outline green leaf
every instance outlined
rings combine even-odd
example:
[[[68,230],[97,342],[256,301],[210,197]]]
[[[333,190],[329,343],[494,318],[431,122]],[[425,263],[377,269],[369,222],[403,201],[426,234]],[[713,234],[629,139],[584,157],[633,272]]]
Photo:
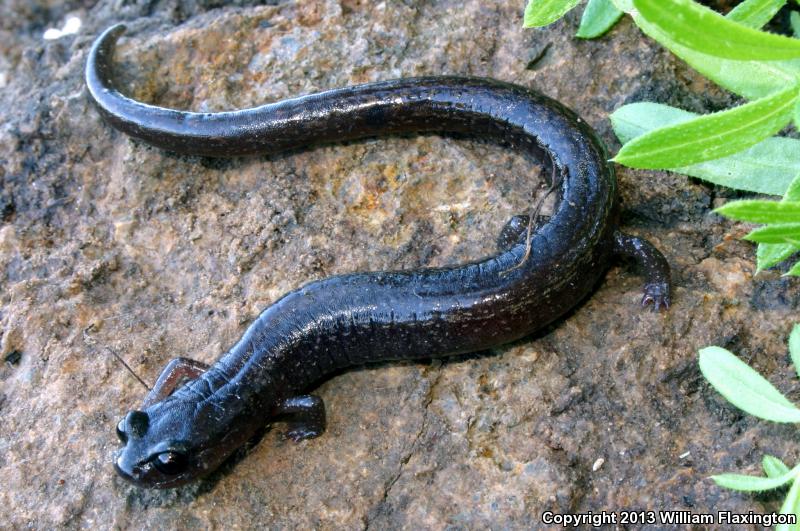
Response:
[[[800,14],[796,11],[792,11],[790,14],[790,24],[792,28],[795,37],[800,39]]]
[[[800,202],[793,202],[789,201],[783,202],[763,200],[741,200],[729,202],[713,211],[728,218],[755,223],[800,223]]]
[[[523,26],[527,28],[545,26],[556,21],[578,4],[581,0],[529,0],[524,13],[524,21]]]
[[[794,118],[795,124],[796,126],[800,126],[800,102],[798,102],[795,107],[794,114]]]
[[[799,262],[795,263],[793,267],[782,276],[800,276],[800,260]]]
[[[645,25],[637,22],[640,28],[649,36],[667,48],[700,73],[726,89],[748,99],[756,99],[770,94],[796,82],[800,74],[800,60],[767,62],[759,61],[741,61],[725,59],[689,49],[671,41]]]
[[[712,346],[700,350],[699,365],[704,376],[715,389],[733,405],[754,416],[776,422],[800,422],[800,411],[773,386],[759,374],[735,356],[723,348]]]
[[[787,0],[745,0],[737,6],[726,15],[727,19],[744,25],[753,28],[761,28],[774,17],[777,12],[785,5]]]
[[[800,224],[784,224],[770,225],[755,229],[748,234],[743,239],[760,243],[788,243],[796,246],[800,245]]]
[[[633,4],[643,18],[656,26],[675,42],[688,48],[714,56],[737,60],[775,60],[800,58],[800,41],[786,37],[756,30],[729,20],[714,11],[691,0],[633,0]]]
[[[800,522],[800,511],[797,510],[800,508],[800,481],[794,481],[780,509],[780,514],[794,514],[798,522]],[[775,531],[790,531],[797,528],[795,525],[783,524],[779,524],[775,527]]]
[[[720,158],[745,149],[775,134],[791,121],[797,97],[798,87],[794,85],[775,94],[729,110],[701,116],[688,121],[653,130],[625,144],[613,160],[619,163],[633,168],[652,169],[661,169],[678,167]]]
[[[610,115],[612,126],[621,143],[625,143],[651,130],[667,125],[675,124],[687,121],[700,115],[666,105],[652,102],[639,102],[623,105]]]
[[[800,74],[800,60],[782,61],[745,61],[724,59],[682,46],[660,29],[643,18],[633,7],[632,0],[612,0],[616,7],[631,16],[642,31],[681,58],[703,75],[725,88],[748,99],[755,99],[765,96],[796,82]]]
[[[795,367],[796,372],[800,377],[800,324],[795,324],[790,334],[788,342],[788,346],[791,360]]]
[[[790,469],[779,458],[766,454],[762,457],[762,467],[769,478],[776,478],[784,475],[790,473]]]
[[[787,259],[796,252],[800,251],[800,247],[790,244],[773,244],[759,243],[757,250],[757,273],[775,265]],[[781,201],[800,201],[800,174],[797,175],[789,185]]]
[[[792,181],[788,187],[786,191],[782,200],[785,201],[800,201],[800,172]]]
[[[717,485],[734,490],[749,492],[760,492],[775,489],[788,483],[794,479],[800,467],[796,467],[785,474],[775,477],[763,477],[734,474],[724,474],[711,476]]]
[[[759,243],[757,249],[757,269],[756,273],[765,270],[778,264],[789,258],[795,253],[800,251],[800,247],[790,244],[779,244]]]
[[[748,149],[723,158],[687,166],[668,169],[675,172],[688,175],[731,188],[774,195],[783,195],[789,185],[800,172],[800,140],[773,136]],[[615,132],[623,144],[651,130],[668,125],[684,122],[699,115],[661,104],[643,102],[626,105],[616,110],[610,117]]]
[[[599,37],[608,31],[620,18],[624,13],[617,9],[610,0],[589,0],[589,1],[583,13],[580,25],[576,36],[580,38],[590,39]]]

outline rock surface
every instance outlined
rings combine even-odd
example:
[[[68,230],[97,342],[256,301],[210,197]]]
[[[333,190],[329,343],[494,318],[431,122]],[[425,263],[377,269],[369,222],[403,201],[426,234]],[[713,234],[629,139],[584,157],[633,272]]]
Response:
[[[271,431],[238,462],[195,485],[167,492],[137,490],[116,477],[111,467],[117,418],[139,403],[144,392],[107,351],[113,349],[150,382],[169,359],[186,355],[209,363],[232,343],[264,306],[303,282],[337,273],[451,264],[486,254],[505,219],[525,209],[535,167],[518,155],[476,140],[427,136],[364,141],[271,157],[218,160],[174,156],[132,141],[104,124],[89,103],[81,72],[90,42],[104,27],[123,20],[130,27],[117,56],[119,83],[138,99],[194,110],[236,109],[303,93],[380,79],[442,73],[490,76],[537,88],[577,110],[616,149],[607,114],[627,101],[650,99],[705,112],[734,102],[645,37],[627,19],[598,42],[573,39],[579,12],[544,30],[521,29],[522,2],[467,0],[225,2],[183,0],[72,2],[5,0],[0,28],[0,265],[2,356],[0,390],[0,527],[409,528],[522,528],[540,525],[540,512],[639,509],[777,511],[781,495],[755,498],[716,488],[707,476],[724,471],[756,473],[764,452],[797,462],[796,430],[745,417],[709,388],[697,370],[697,348],[713,344],[730,348],[795,399],[799,390],[784,341],[800,304],[799,284],[772,271],[754,276],[753,248],[738,239],[747,229],[711,214],[710,207],[736,194],[663,172],[619,171],[625,229],[652,239],[668,256],[674,275],[674,308],[661,315],[639,309],[641,278],[625,266],[613,268],[594,296],[544,334],[489,353],[430,363],[404,363],[357,369],[334,377],[318,389],[328,407],[329,429],[323,437],[298,444],[283,441],[280,428]],[[78,33],[45,42],[41,33],[75,15],[84,22]]]

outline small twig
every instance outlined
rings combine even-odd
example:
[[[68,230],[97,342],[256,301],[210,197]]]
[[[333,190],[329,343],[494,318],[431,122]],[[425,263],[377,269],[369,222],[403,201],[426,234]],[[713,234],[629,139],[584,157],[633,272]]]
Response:
[[[149,393],[153,389],[140,377],[133,370],[123,359],[122,357],[109,347],[104,348],[109,352],[130,372],[135,378],[138,381],[148,390]]]
[[[125,362],[121,356],[110,347],[106,346],[105,349],[109,352],[133,375],[135,379],[143,385],[148,391],[152,391],[152,388]],[[91,324],[82,331],[84,342],[88,345],[93,345],[97,342],[90,335],[90,331],[94,328],[94,324]]]
[[[556,166],[553,162],[551,170],[550,184],[544,195],[539,198],[534,205],[529,216],[526,237],[526,250],[519,263],[501,273],[506,274],[523,266],[530,256],[532,249],[532,236],[534,224],[546,200],[556,188],[559,183],[556,180]]]

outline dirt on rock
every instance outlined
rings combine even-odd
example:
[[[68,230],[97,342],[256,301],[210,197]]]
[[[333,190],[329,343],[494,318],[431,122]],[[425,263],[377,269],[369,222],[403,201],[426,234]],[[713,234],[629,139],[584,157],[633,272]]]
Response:
[[[284,440],[278,426],[212,478],[171,491],[142,491],[123,482],[111,468],[117,419],[140,403],[144,391],[108,352],[112,348],[151,383],[168,360],[181,355],[211,363],[236,340],[261,309],[305,282],[338,273],[454,264],[488,254],[504,221],[527,208],[536,163],[482,140],[428,135],[352,142],[274,156],[215,160],[172,155],[134,141],[105,125],[89,101],[82,74],[88,49],[99,32],[117,21],[129,25],[118,49],[116,75],[125,91],[140,100],[197,111],[234,109],[355,83],[428,74],[461,74],[493,77],[538,89],[572,107],[596,128],[613,152],[618,148],[607,115],[626,102],[651,99],[699,111],[716,110],[736,102],[641,34],[627,18],[596,42],[574,39],[579,12],[542,30],[522,30],[522,2],[467,0],[211,2],[198,0],[4,1],[0,32],[0,355],[0,528],[360,528],[540,528],[542,511],[665,510],[760,512],[778,510],[781,494],[756,497],[720,489],[707,478],[717,472],[757,473],[765,452],[795,464],[799,456],[795,427],[769,424],[739,413],[706,384],[697,368],[697,349],[718,344],[737,353],[794,399],[800,395],[784,342],[800,305],[800,286],[775,270],[754,275],[754,248],[739,239],[747,230],[710,212],[731,193],[676,174],[618,169],[625,230],[648,238],[664,251],[673,269],[673,307],[660,315],[640,308],[642,278],[627,265],[614,266],[591,299],[543,333],[491,352],[426,363],[403,363],[364,367],[335,376],[318,389],[328,407],[329,429],[322,437],[297,444]],[[78,33],[44,41],[44,30],[61,27],[70,15],[83,21]]]

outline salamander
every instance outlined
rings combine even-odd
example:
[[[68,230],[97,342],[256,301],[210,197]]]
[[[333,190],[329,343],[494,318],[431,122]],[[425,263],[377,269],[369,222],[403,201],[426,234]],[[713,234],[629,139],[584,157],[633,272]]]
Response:
[[[326,426],[323,400],[307,393],[326,376],[343,368],[383,361],[434,358],[487,349],[528,336],[564,315],[589,294],[618,256],[636,259],[646,275],[643,303],[658,309],[669,306],[669,267],[663,255],[645,240],[624,234],[617,229],[618,208],[615,176],[602,143],[588,125],[560,103],[527,88],[497,80],[471,77],[420,77],[365,84],[298,97],[243,110],[208,113],[186,112],[140,103],[118,92],[111,71],[115,44],[125,27],[119,24],[102,33],[90,50],[85,75],[89,93],[101,115],[115,128],[167,151],[217,157],[271,153],[346,140],[409,132],[456,132],[494,139],[536,156],[550,172],[549,183],[557,198],[551,217],[516,215],[502,230],[496,255],[454,267],[395,271],[357,272],[306,283],[263,310],[238,341],[211,366],[181,357],[169,362],[139,409],[131,411],[116,426],[122,445],[113,463],[120,476],[140,487],[175,487],[209,474],[267,424],[288,418],[287,435],[296,441],[320,435]]]

